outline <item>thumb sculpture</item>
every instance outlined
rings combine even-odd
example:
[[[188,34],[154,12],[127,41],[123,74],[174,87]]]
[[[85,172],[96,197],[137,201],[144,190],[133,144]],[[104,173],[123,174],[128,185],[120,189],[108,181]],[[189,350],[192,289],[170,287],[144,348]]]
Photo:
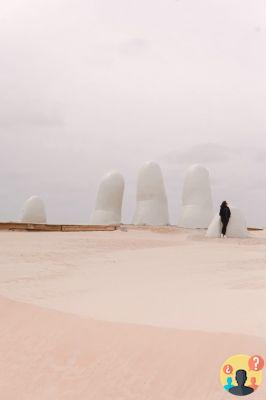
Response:
[[[242,212],[238,209],[234,207],[230,207],[231,212],[231,216],[227,227],[226,236],[232,238],[243,238],[248,237],[247,224],[244,216]],[[217,213],[213,219],[207,231],[206,236],[216,238],[221,236],[222,225],[221,220],[219,213]]]
[[[168,204],[164,182],[161,170],[158,164],[154,162],[146,162],[141,168],[138,175],[136,205],[135,213],[133,219],[133,225],[169,225],[169,220]]]
[[[102,225],[121,224],[121,215],[122,205],[124,190],[124,178],[119,172],[115,171],[111,171],[104,176],[101,181],[99,187],[94,211],[93,211],[90,219],[90,223],[94,225]]]
[[[22,210],[22,215],[21,222],[28,223],[46,223],[46,215],[45,206],[41,198],[37,196],[31,196],[25,203]]]
[[[184,183],[182,199],[182,205],[181,212],[178,223],[178,226],[185,228],[189,228],[193,229],[200,228],[208,228],[213,216],[213,207],[209,174],[208,170],[204,167],[200,165],[192,165],[187,171]]]

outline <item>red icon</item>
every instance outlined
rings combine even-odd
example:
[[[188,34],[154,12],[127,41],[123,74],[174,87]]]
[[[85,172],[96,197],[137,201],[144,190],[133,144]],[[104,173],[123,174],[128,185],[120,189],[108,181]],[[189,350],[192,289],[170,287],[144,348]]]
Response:
[[[263,369],[264,365],[264,360],[261,356],[255,355],[251,357],[250,358],[248,363],[250,370],[256,371],[259,371]]]
[[[223,372],[228,375],[231,375],[233,371],[233,367],[229,364],[226,364],[223,368]]]

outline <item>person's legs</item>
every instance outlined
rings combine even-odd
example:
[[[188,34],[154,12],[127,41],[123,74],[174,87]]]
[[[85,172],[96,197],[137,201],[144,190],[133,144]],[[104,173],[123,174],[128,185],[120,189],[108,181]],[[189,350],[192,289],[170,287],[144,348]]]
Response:
[[[228,222],[228,221],[223,220],[222,223],[222,233],[225,237],[227,228]]]

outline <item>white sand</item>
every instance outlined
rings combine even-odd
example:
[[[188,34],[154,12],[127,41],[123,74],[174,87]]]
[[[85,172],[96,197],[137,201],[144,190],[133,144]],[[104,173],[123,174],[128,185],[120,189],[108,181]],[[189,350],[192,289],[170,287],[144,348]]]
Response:
[[[158,229],[159,233],[139,230],[124,232],[62,233],[0,232],[0,295],[15,301],[0,300],[2,321],[0,342],[2,358],[1,370],[5,365],[5,379],[1,389],[5,399],[74,399],[126,399],[224,399],[224,393],[218,382],[218,371],[223,359],[235,353],[264,353],[266,346],[266,320],[263,306],[266,302],[266,232],[255,232],[247,239],[206,239],[202,231],[168,230]],[[266,391],[261,387],[254,398],[265,398]],[[106,321],[97,322],[90,318]],[[191,384],[191,375],[195,381]]]

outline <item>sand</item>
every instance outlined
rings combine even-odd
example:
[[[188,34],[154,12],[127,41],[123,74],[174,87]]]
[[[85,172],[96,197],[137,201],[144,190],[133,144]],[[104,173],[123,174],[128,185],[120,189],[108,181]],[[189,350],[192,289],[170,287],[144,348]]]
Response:
[[[1,394],[5,400],[68,399],[115,399],[167,400],[178,399],[224,399],[226,395],[219,383],[219,367],[228,356],[239,353],[262,354],[266,348],[266,321],[263,307],[266,301],[266,232],[253,232],[249,239],[206,239],[203,231],[169,230],[160,229],[146,230],[130,229],[126,231],[65,233],[38,232],[0,232],[0,308],[1,312],[0,341]],[[262,386],[252,397],[265,400],[266,391]]]

